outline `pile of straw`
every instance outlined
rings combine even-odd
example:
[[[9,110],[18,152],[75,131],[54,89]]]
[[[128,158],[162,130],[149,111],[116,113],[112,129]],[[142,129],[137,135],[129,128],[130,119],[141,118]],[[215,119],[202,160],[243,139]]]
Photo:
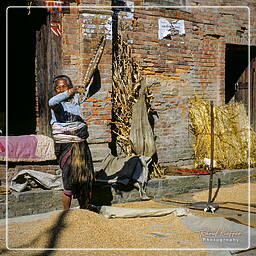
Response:
[[[153,178],[165,178],[166,174],[166,172],[167,168],[163,166],[162,166],[158,163],[154,163],[152,164],[153,170],[150,175]]]
[[[248,167],[250,159],[250,165],[255,167],[256,163],[256,133],[250,128],[246,111],[242,103],[236,102],[214,107],[214,159],[223,169],[246,168]],[[210,103],[198,97],[195,97],[188,100],[189,105],[190,127],[195,137],[194,149],[195,157],[195,166],[196,168],[204,166],[203,161],[204,158],[210,158],[211,145]],[[249,151],[250,153],[250,157],[249,159]]]

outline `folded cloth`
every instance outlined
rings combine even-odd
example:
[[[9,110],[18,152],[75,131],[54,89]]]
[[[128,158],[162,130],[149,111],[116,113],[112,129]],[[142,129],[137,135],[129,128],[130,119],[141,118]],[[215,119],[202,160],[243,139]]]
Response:
[[[81,142],[88,138],[89,135],[86,123],[78,122],[73,122],[69,123],[53,123],[52,128],[52,132],[53,138],[56,143],[64,143]]]

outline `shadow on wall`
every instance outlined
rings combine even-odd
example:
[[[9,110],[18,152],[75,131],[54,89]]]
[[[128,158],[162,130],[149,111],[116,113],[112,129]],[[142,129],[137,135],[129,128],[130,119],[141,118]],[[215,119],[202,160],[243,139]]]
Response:
[[[88,90],[88,97],[90,97],[96,93],[101,89],[101,81],[100,70],[99,72],[98,67],[95,71],[93,78],[92,84],[90,86]]]

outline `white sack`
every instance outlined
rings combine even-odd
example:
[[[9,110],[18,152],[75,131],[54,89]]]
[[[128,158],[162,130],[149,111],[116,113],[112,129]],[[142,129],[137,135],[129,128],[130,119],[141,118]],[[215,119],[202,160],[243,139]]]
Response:
[[[174,214],[176,216],[185,216],[189,214],[188,210],[184,208],[128,208],[118,207],[106,206],[102,206],[100,212],[100,214],[107,218],[126,218],[147,217],[151,217],[162,216],[170,214]]]

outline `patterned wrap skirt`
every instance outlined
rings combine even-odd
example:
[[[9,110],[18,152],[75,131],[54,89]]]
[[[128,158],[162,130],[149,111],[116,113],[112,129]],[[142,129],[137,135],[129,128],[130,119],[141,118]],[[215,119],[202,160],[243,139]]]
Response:
[[[64,189],[64,194],[69,195],[73,195],[74,198],[86,198],[89,202],[92,197],[92,188],[95,178],[94,174],[92,158],[90,150],[87,141],[75,143],[55,143],[55,151],[58,162],[62,172],[63,185]]]

